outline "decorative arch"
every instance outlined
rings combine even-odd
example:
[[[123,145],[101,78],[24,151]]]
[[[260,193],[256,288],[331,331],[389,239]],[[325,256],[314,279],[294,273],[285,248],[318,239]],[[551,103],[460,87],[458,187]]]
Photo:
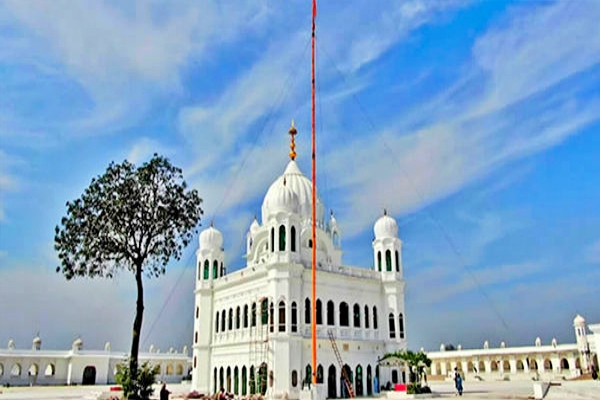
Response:
[[[327,388],[328,398],[332,399],[337,397],[337,377],[336,368],[334,364],[331,364],[328,369]]]
[[[237,306],[236,310],[235,323],[235,329],[240,329],[241,325],[241,310],[240,306]]]
[[[330,299],[327,303],[327,325],[331,326],[335,325],[335,320],[334,316],[335,310],[334,302]]]
[[[286,241],[286,230],[284,225],[280,225],[278,235],[279,241],[278,239],[279,245],[279,251],[285,251]]]
[[[10,376],[13,377],[17,377],[21,375],[22,369],[21,365],[19,363],[15,363],[12,367],[10,372]]]
[[[305,305],[304,309],[305,313],[305,319],[304,317],[305,324],[310,324],[311,322],[311,302],[309,298],[306,298],[305,301]]]
[[[379,250],[377,253],[377,267],[379,272],[383,271],[382,270],[382,258],[381,253]]]
[[[174,375],[174,368],[173,364],[168,364],[166,368],[166,375]]]
[[[266,298],[261,301],[261,324],[263,325],[267,325],[268,323],[268,298],[267,300]]]
[[[219,321],[220,323],[219,317],[219,313],[217,310],[215,318],[215,332],[218,333],[219,331]]]
[[[219,372],[219,389],[224,388],[224,378],[225,380],[224,373],[224,368],[222,367],[220,367]]]
[[[203,276],[204,280],[208,280],[209,278],[209,269],[210,271],[209,261],[207,260],[206,259],[204,263]]]
[[[317,383],[323,383],[323,367],[320,363],[317,367]]]
[[[516,367],[517,371],[524,371],[524,364],[522,360],[517,360]]]
[[[405,335],[404,324],[403,313],[400,313],[398,318],[399,324],[398,329],[399,333],[399,337],[402,339],[404,339]]]
[[[397,249],[395,252],[395,258],[396,272],[400,272],[400,271],[399,253]]]
[[[235,395],[239,395],[239,369],[237,365],[234,369],[234,393]]]
[[[274,252],[275,244],[275,229],[273,228],[271,228],[270,241],[270,248],[271,252]]]
[[[545,359],[544,362],[544,369],[547,370],[552,370],[553,368],[553,367],[552,363],[550,359]]]
[[[361,324],[360,311],[360,307],[359,305],[355,303],[353,307],[353,326],[356,328],[360,328]]]
[[[252,303],[251,316],[251,326],[254,327],[256,326],[257,320],[257,306],[256,302],[254,302]]]
[[[244,305],[243,314],[243,328],[248,328],[249,323],[248,306],[247,304]]]
[[[214,260],[213,265],[213,279],[217,279],[218,277],[218,261],[216,260]]]
[[[394,317],[393,313],[390,313],[388,318],[389,322],[389,335],[390,339],[394,339],[396,336],[395,326]]]
[[[560,365],[561,369],[565,370],[569,370],[570,368],[568,360],[566,358],[562,358],[560,361]]]
[[[493,360],[492,362],[491,360],[491,371],[498,371],[498,365],[497,361]]]
[[[49,363],[46,367],[44,372],[44,376],[47,377],[51,377],[55,375],[56,373],[56,369],[54,364],[53,363]],[[2,375],[1,372],[0,375]]]
[[[296,302],[292,302],[291,309],[291,331],[293,332],[297,332],[298,323],[297,306]]]
[[[241,389],[241,393],[244,397],[247,393],[247,371],[246,366],[244,366],[242,367],[241,376],[241,381],[242,385]]]
[[[221,332],[225,332],[226,328],[226,310],[223,310],[221,314]]]
[[[503,363],[503,371],[506,372],[510,372],[511,368],[510,369],[510,364],[508,360],[504,360]]]
[[[316,321],[317,325],[322,325],[323,323],[322,307],[322,303],[320,299],[317,299],[316,304]]]
[[[278,320],[279,325],[278,330],[280,332],[285,332],[286,328],[286,321],[285,302],[280,300],[278,309],[279,313],[278,318],[279,316],[279,322]]]
[[[378,317],[377,310],[376,306],[373,306],[373,329],[377,330],[378,328]]]
[[[231,392],[232,371],[230,366],[228,366],[226,370],[226,389],[228,393]]]
[[[39,372],[39,368],[37,364],[33,363],[34,364],[31,364],[28,370],[28,375],[31,376],[37,376]]]
[[[364,320],[365,328],[369,329],[369,308],[366,304],[364,307]]]
[[[370,364],[367,367],[366,387],[367,395],[367,396],[371,396],[373,393],[372,371],[372,368]]]
[[[363,389],[363,370],[361,365],[360,364],[356,366],[355,381],[355,392],[356,396],[361,397],[362,397],[364,392]]]
[[[272,302],[269,305],[269,328],[270,332],[274,332],[274,306]]]
[[[176,367],[176,375],[183,375],[183,365],[181,364],[177,364]]]
[[[349,325],[349,307],[347,303],[345,302],[341,302],[339,308],[339,325],[344,327],[348,327]]]
[[[228,314],[228,329],[230,332],[233,328],[233,310],[234,309],[230,308]]]
[[[391,272],[392,270],[392,265],[391,252],[388,248],[385,253],[386,265],[386,271]]]
[[[291,250],[292,252],[296,252],[296,230],[295,226],[292,226],[291,229],[290,240]]]

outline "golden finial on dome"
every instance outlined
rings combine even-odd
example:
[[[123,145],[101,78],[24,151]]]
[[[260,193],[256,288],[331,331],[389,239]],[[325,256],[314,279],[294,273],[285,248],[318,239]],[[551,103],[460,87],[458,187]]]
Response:
[[[296,156],[295,147],[295,136],[297,133],[297,131],[294,125],[294,121],[292,118],[291,125],[291,126],[288,132],[290,134],[291,138],[290,149],[291,149],[289,155],[291,159],[291,160],[295,160]]]

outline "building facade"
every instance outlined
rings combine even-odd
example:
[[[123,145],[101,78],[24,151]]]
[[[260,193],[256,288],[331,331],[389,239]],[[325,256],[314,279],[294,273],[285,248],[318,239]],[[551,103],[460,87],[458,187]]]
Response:
[[[568,379],[577,377],[584,373],[590,372],[592,364],[598,367],[598,352],[600,348],[600,324],[588,325],[582,316],[577,315],[573,322],[573,326],[575,334],[575,343],[559,344],[553,338],[550,344],[544,345],[538,336],[532,346],[508,347],[503,341],[498,348],[490,347],[489,343],[485,341],[482,349],[462,349],[459,345],[458,349],[447,350],[442,343],[439,352],[427,352],[428,356],[432,361],[429,375],[434,376],[452,378],[455,368],[468,378],[483,380],[497,380],[542,379],[546,380],[555,379]]]
[[[406,348],[403,267],[401,257],[401,244],[396,221],[385,213],[374,224],[373,267],[367,268],[343,266],[340,230],[332,212],[326,221],[323,202],[317,197],[317,227],[316,244],[311,240],[311,182],[300,170],[296,163],[292,140],[291,159],[282,175],[277,178],[268,189],[262,204],[261,222],[254,218],[246,235],[246,267],[228,274],[224,266],[223,235],[212,225],[200,234],[197,256],[192,374],[192,388],[202,393],[214,393],[221,388],[239,395],[262,393],[272,397],[298,398],[304,382],[312,376],[311,355],[311,254],[314,244],[317,254],[317,288],[316,313],[317,335],[317,382],[324,385],[328,397],[346,397],[348,393],[342,380],[342,365],[353,385],[356,395],[368,396],[377,391],[378,382],[386,381],[399,371],[379,370],[376,363],[383,354]],[[337,359],[329,335],[334,337],[341,360]]]
[[[74,341],[70,350],[41,350],[42,340],[37,336],[33,341],[31,349],[19,349],[15,347],[14,341],[10,340],[6,349],[0,349],[0,385],[20,386],[29,385],[79,385],[114,384],[117,365],[126,361],[128,355],[123,352],[111,351],[110,343],[106,344],[104,350],[83,350],[83,342],[80,338]],[[191,359],[186,348],[180,353],[171,348],[168,353],[161,353],[152,346],[149,352],[140,352],[139,357],[140,364],[147,361],[151,364],[159,367],[158,379],[165,382],[180,382],[188,373],[191,366]]]

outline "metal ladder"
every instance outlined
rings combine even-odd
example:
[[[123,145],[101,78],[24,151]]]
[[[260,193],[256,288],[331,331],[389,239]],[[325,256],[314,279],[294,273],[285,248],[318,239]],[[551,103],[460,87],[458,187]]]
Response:
[[[355,396],[352,384],[347,374],[337,346],[333,332],[330,328],[328,331],[328,335],[333,349],[338,363],[341,369],[342,377],[346,386],[350,398],[354,398]]]

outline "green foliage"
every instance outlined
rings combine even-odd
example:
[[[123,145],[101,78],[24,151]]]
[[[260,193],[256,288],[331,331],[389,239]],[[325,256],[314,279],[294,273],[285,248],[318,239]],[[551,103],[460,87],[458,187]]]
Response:
[[[55,246],[61,265],[57,268],[68,280],[78,277],[114,277],[119,270],[129,270],[135,274],[137,297],[129,367],[134,382],[138,371],[138,356],[144,308],[142,276],[157,277],[166,272],[166,267],[171,259],[179,260],[184,249],[192,240],[202,213],[201,200],[196,190],[188,190],[180,169],[174,166],[165,158],[156,154],[139,168],[126,161],[120,164],[111,163],[104,174],[93,179],[80,198],[66,203],[67,215],[61,219],[61,226],[55,226]]]
[[[427,386],[421,386],[419,383],[415,382],[411,382],[407,387],[407,394],[420,394],[431,393],[431,389]]]
[[[125,399],[132,397],[145,400],[150,398],[154,391],[152,387],[155,382],[156,384],[156,377],[159,372],[159,366],[152,366],[147,362],[145,362],[140,366],[135,374],[131,374],[130,363],[128,362],[117,365],[117,373],[115,377],[117,383],[122,386]]]
[[[430,367],[432,362],[427,356],[424,352],[414,352],[410,350],[401,350],[401,351],[386,354],[380,361],[392,358],[396,358],[405,362],[409,365],[411,377],[410,381],[420,385],[420,382],[423,376],[424,377],[426,372],[426,368]]]
[[[183,249],[190,243],[202,214],[201,201],[196,190],[188,190],[180,169],[171,165],[167,159],[155,154],[152,159],[138,168],[126,161],[120,164],[111,163],[104,174],[93,179],[80,198],[66,203],[67,213],[55,230],[55,245],[61,264],[57,271],[63,273],[68,280],[77,277],[112,277],[119,269],[128,269],[134,272],[140,267],[148,276],[158,276],[165,273],[165,269],[171,258],[180,259]]]

